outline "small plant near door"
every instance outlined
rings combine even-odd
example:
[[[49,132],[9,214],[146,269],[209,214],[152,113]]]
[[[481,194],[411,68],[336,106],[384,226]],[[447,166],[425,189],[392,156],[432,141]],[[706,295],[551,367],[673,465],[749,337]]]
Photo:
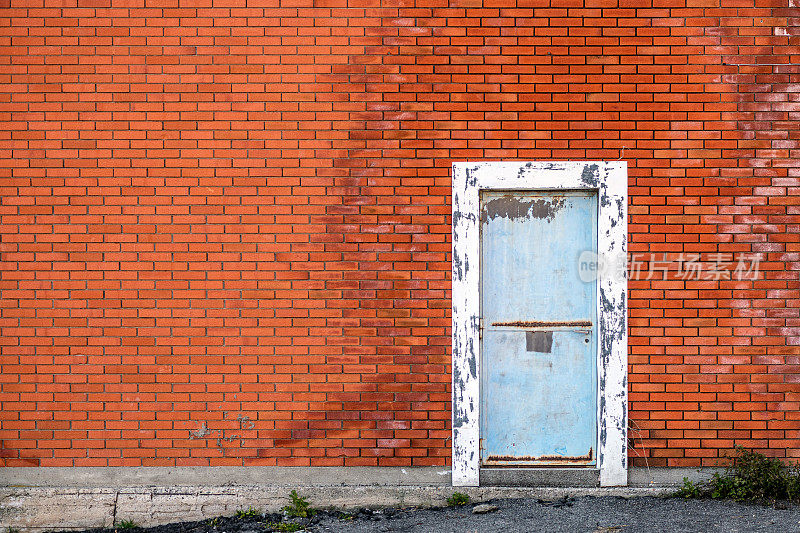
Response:
[[[454,492],[453,495],[447,498],[447,503],[449,507],[463,506],[469,503],[470,499],[468,495],[460,492]]]

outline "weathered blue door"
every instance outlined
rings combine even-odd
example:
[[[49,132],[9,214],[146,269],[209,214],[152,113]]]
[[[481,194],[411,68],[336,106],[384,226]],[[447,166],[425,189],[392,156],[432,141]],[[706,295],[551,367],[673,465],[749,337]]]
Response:
[[[530,465],[588,466],[596,464],[597,412],[596,282],[583,282],[579,277],[578,260],[582,252],[597,250],[597,197],[595,193],[580,191],[539,192],[493,191],[481,195],[481,426],[481,463],[486,466]]]

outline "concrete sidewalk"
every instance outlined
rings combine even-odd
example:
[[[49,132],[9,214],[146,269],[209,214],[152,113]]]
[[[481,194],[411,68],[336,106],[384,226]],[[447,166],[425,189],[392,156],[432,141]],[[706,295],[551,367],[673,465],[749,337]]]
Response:
[[[230,515],[241,509],[253,508],[273,512],[287,504],[289,491],[296,490],[317,508],[392,507],[421,507],[442,506],[455,491],[466,493],[476,502],[502,498],[558,499],[567,496],[625,496],[660,495],[674,491],[685,476],[695,480],[710,476],[713,471],[692,469],[630,469],[628,487],[600,488],[593,486],[563,486],[575,473],[574,469],[551,470],[547,475],[539,473],[538,485],[533,487],[492,486],[455,488],[450,485],[450,471],[446,468],[379,468],[207,467],[141,467],[137,468],[1,468],[0,474],[0,527],[35,531],[47,529],[85,529],[97,527],[111,527],[123,518],[147,526]]]

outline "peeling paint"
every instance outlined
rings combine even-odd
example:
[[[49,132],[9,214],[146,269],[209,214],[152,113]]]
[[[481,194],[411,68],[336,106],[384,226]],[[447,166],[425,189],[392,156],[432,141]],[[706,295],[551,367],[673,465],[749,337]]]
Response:
[[[477,378],[477,362],[476,364],[477,359],[475,355],[475,351],[473,345],[473,341],[472,339],[469,341],[470,345],[470,355],[468,359],[470,374],[469,372],[471,378]]]
[[[477,184],[477,179],[473,175],[474,172],[480,169],[480,166],[476,166],[466,170],[466,185],[469,187],[473,187]]]
[[[566,203],[564,198],[544,198],[526,201],[510,194],[502,197],[491,200],[485,204],[480,217],[481,222],[485,222],[487,219],[492,220],[498,217],[511,219],[524,218],[529,218],[545,219],[551,222],[555,215]]]
[[[584,186],[593,187],[597,187],[598,183],[599,171],[599,166],[596,164],[584,165],[581,175],[581,181]]]
[[[463,271],[463,263],[460,254],[453,254],[452,258],[454,274],[460,278],[463,277],[464,272]]]

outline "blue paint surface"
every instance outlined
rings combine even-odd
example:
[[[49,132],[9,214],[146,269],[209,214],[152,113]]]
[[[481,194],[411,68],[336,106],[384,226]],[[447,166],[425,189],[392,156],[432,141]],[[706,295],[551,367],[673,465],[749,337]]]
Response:
[[[481,299],[483,323],[481,355],[481,457],[483,464],[558,464],[558,459],[535,459],[543,456],[586,457],[573,464],[596,465],[597,419],[597,349],[596,282],[583,283],[578,276],[578,258],[583,251],[597,251],[597,195],[587,192],[562,191],[556,194],[517,191],[483,193],[481,197]],[[549,327],[496,325],[494,324],[519,322],[590,321],[592,326]],[[549,353],[528,349],[547,347],[547,343],[526,344],[526,331],[547,330],[553,332]]]

